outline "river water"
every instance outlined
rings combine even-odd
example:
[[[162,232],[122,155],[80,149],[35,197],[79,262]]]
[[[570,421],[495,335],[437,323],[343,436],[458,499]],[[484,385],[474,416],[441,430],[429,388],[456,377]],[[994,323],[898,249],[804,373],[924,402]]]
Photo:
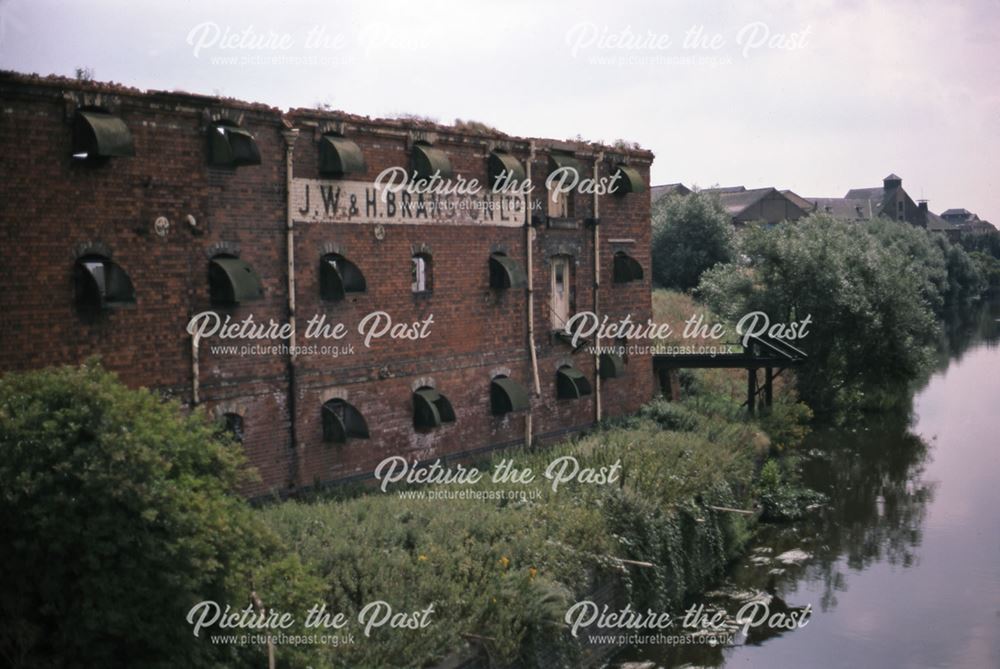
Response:
[[[911,411],[882,417],[853,430],[821,430],[812,434],[805,445],[803,483],[828,494],[831,502],[805,520],[793,524],[765,526],[745,557],[731,567],[724,584],[701,600],[734,613],[750,596],[763,597],[773,611],[813,609],[807,625],[788,631],[756,628],[727,648],[665,646],[634,648],[626,655],[640,666],[808,667],[829,668],[1000,668],[1000,345],[1000,308],[995,304],[950,330],[938,370],[914,396]]]

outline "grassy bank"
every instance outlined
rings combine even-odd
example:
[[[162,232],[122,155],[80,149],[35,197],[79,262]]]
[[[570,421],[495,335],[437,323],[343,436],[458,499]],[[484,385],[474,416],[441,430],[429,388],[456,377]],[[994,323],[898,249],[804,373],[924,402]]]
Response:
[[[432,664],[470,643],[481,648],[500,666],[519,659],[528,666],[573,666],[578,648],[567,635],[561,621],[566,608],[612,578],[620,579],[632,606],[665,610],[674,608],[717,578],[751,535],[753,518],[711,507],[751,508],[756,467],[773,443],[768,433],[790,439],[789,416],[769,423],[748,422],[728,394],[737,377],[714,371],[687,379],[688,397],[678,404],[655,400],[636,416],[599,427],[591,433],[537,452],[508,451],[479,466],[489,472],[502,459],[511,459],[518,469],[530,468],[536,475],[534,482],[522,484],[482,482],[472,485],[438,485],[414,490],[430,491],[466,489],[487,495],[496,488],[523,491],[525,499],[415,499],[394,488],[345,500],[293,501],[260,509],[259,515],[320,580],[317,598],[352,617],[368,602],[385,599],[396,611],[415,611],[434,603],[433,624],[422,630],[380,629],[348,646],[282,652],[302,654],[284,660],[334,666],[420,666]],[[599,468],[621,463],[621,479],[606,485],[576,482],[554,489],[542,473],[554,459],[573,455],[582,467]],[[666,317],[689,316],[694,305],[682,294],[657,293],[657,311]]]
[[[558,666],[575,652],[560,623],[567,606],[613,575],[621,576],[635,605],[670,608],[708,583],[741,547],[749,532],[745,515],[713,511],[707,505],[738,507],[748,506],[754,467],[752,444],[767,441],[754,427],[715,413],[709,405],[689,408],[658,402],[649,406],[640,417],[538,453],[506,452],[519,468],[530,467],[540,475],[531,484],[480,484],[461,487],[480,491],[515,488],[527,492],[526,500],[405,499],[392,489],[344,501],[289,502],[260,510],[261,516],[321,579],[328,608],[354,616],[367,601],[386,600],[397,610],[418,610],[434,602],[433,625],[418,631],[380,629],[352,646],[316,650],[325,656],[309,658],[336,666],[419,666],[435,662],[471,640],[501,664],[521,657],[531,666]],[[622,480],[608,486],[574,482],[553,491],[542,473],[553,458],[573,454],[585,468],[621,463]],[[621,559],[654,564],[642,568]],[[457,489],[453,486],[433,486],[422,490]]]

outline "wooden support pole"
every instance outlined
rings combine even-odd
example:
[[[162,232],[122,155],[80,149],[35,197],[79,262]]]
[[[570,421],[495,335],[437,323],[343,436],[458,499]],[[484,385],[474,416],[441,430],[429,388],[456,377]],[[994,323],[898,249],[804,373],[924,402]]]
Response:
[[[668,368],[661,368],[658,370],[658,378],[661,394],[662,396],[672,400],[671,375],[671,370]]]
[[[768,409],[771,408],[773,400],[773,368],[766,368],[765,387],[765,405]]]
[[[754,415],[756,402],[757,386],[756,369],[748,369],[747,398],[747,404],[750,415]]]

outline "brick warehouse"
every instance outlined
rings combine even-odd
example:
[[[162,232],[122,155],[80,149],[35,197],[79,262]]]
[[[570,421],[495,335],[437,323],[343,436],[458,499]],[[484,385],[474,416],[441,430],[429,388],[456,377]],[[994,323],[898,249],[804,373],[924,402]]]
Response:
[[[286,112],[260,104],[175,92],[142,91],[111,84],[4,73],[0,75],[0,139],[3,182],[0,199],[3,327],[0,371],[79,362],[95,354],[129,386],[147,386],[189,405],[202,404],[237,434],[262,481],[247,494],[289,493],[334,480],[368,477],[381,459],[396,454],[415,460],[467,456],[521,443],[550,440],[590,426],[600,417],[630,413],[654,395],[654,378],[649,355],[601,356],[566,343],[559,325],[569,314],[585,310],[644,323],[651,317],[649,169],[652,153],[580,142],[517,138],[481,126],[444,126],[422,121],[369,119],[339,112],[297,109]],[[218,338],[194,344],[186,329],[191,316],[208,311],[237,320],[294,322],[298,346],[310,318],[348,325],[337,351],[243,355],[215,348]],[[403,192],[396,201],[373,199],[375,177],[390,167],[478,180],[487,185],[499,174],[531,179],[531,196],[483,195],[494,208],[458,197],[443,209]],[[619,174],[624,187],[614,194],[549,198],[544,180],[556,167],[574,165],[585,176]],[[354,326],[375,311],[385,311],[396,323],[416,324],[434,316],[426,339],[375,339],[368,348]]]

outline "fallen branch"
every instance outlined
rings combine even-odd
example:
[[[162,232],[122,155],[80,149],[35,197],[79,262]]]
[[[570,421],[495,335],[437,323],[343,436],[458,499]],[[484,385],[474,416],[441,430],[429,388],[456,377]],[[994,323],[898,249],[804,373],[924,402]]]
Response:
[[[747,515],[755,515],[757,512],[750,510],[739,509],[728,507],[709,505],[705,505],[710,509],[717,511],[731,512],[736,513]]]

